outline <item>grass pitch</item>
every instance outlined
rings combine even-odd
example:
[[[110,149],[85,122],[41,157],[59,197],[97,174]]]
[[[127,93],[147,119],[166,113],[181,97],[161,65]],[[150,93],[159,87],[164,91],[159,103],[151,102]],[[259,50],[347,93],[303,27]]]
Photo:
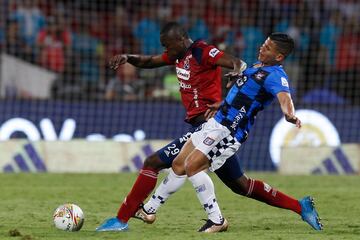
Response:
[[[282,176],[275,174],[249,174],[255,178],[261,179],[280,190],[298,198],[308,195],[315,196],[316,205],[325,227],[324,231],[318,232],[313,230],[295,214],[286,210],[274,208],[259,202],[234,194],[220,182],[215,175],[211,175],[215,184],[217,197],[224,216],[228,219],[230,226],[227,232],[214,234],[197,233],[196,231],[204,222],[200,220],[206,217],[189,182],[160,209],[157,215],[157,221],[150,226],[135,219],[130,220],[129,224],[130,228],[129,232],[106,233],[98,233],[93,230],[107,217],[115,215],[120,204],[136,178],[136,174],[0,174],[0,239],[24,240],[43,239],[125,239],[129,240],[154,239],[158,240],[165,239],[178,240],[193,239],[277,239],[317,239],[335,240],[344,239],[359,239],[360,233],[360,176]],[[65,232],[55,229],[52,220],[52,213],[56,207],[67,202],[77,203],[85,212],[85,223],[80,232]]]

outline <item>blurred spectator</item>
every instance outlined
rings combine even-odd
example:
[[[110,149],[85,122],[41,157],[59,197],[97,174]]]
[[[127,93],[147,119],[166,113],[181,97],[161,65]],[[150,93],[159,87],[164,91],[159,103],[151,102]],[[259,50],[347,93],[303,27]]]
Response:
[[[320,32],[320,45],[321,49],[324,53],[323,54],[326,58],[321,59],[330,67],[333,67],[335,63],[335,55],[337,47],[338,40],[341,34],[341,30],[343,26],[343,19],[341,14],[339,10],[335,10],[330,12],[330,17],[328,21],[321,27]]]
[[[134,35],[137,41],[140,45],[140,50],[141,54],[147,55],[158,54],[162,52],[163,48],[161,44],[159,39],[161,24],[158,19],[157,12],[158,6],[149,1],[141,5],[140,12],[136,13],[141,15],[139,15],[139,21],[135,24],[135,28],[133,30]],[[156,68],[154,69],[139,69],[139,77],[144,80],[146,88],[145,96],[156,97],[156,93],[163,88],[162,79],[167,70],[166,68]]]
[[[203,17],[205,18],[206,22],[211,29],[212,30],[212,34],[216,34],[221,28],[225,28],[227,29],[231,27],[232,18],[231,17],[230,1],[228,0],[211,0],[207,1],[203,1],[206,2],[206,13]],[[195,7],[201,8],[205,8],[202,6],[196,6],[195,4]],[[195,3],[199,2],[201,1],[195,1],[197,2]]]
[[[312,61],[313,59],[309,57],[310,52],[315,50],[310,48],[311,40],[311,35],[307,24],[309,23],[304,19],[311,16],[306,15],[306,6],[304,2],[296,4],[292,3],[286,4],[289,9],[289,13],[284,16],[274,27],[274,32],[284,32],[288,34],[293,38],[295,43],[295,47],[293,53],[287,57],[287,61],[284,63],[286,66],[287,72],[291,77],[291,84],[294,92],[292,93],[294,96],[301,97],[305,91],[317,84],[318,79],[312,79],[312,81],[305,80],[301,83],[303,87],[300,91],[296,92],[295,91],[298,87],[299,79],[303,76],[305,71],[310,71],[307,67],[311,67],[314,71],[315,66],[304,63],[307,61]],[[314,47],[315,45],[311,46]]]
[[[257,26],[256,25],[256,21],[255,16],[249,14],[244,16],[243,17],[243,21],[240,28],[241,34],[243,38],[244,42],[244,49],[243,54],[241,57],[246,63],[251,64],[257,61],[257,50],[261,45],[264,40],[265,37],[263,32],[261,28]]]
[[[19,32],[20,36],[25,42],[28,46],[33,47],[35,46],[37,36],[40,31],[45,25],[45,18],[43,14],[38,7],[38,0],[20,0],[17,8],[11,16],[12,19],[16,20],[19,24]]]
[[[72,37],[72,54],[78,65],[79,63],[80,78],[83,84],[86,88],[90,98],[97,98],[97,93],[98,89],[104,81],[104,70],[105,66],[104,51],[104,46],[102,42],[98,39],[94,37],[90,34],[91,21],[96,21],[91,14],[90,10],[82,10],[77,13],[77,17],[80,17],[81,21],[78,26],[77,31],[73,32]]]
[[[107,40],[106,53],[106,60],[116,54],[128,52],[139,53],[139,45],[133,34],[131,24],[131,20],[126,11],[122,6],[117,6],[116,8],[114,17],[110,20],[111,32]]]
[[[307,52],[309,48],[310,39],[310,35],[307,31],[305,24],[304,26],[304,21],[303,12],[297,12],[299,13],[295,13],[291,14],[290,18],[283,18],[276,26],[275,24],[274,31],[277,32],[284,32],[288,34],[293,38],[295,42],[295,46],[294,53],[287,58],[287,61],[299,61],[300,58],[305,56],[303,54]]]
[[[360,70],[359,72],[360,60],[360,28],[358,23],[358,19],[354,17],[355,18],[348,19],[344,25],[342,33],[338,40],[338,47],[336,53],[336,64],[335,62],[336,78],[335,87],[339,94],[351,100],[352,103],[358,105],[360,104],[360,98],[359,94],[360,84],[359,78]]]
[[[11,18],[8,22],[7,29],[5,36],[5,51],[6,53],[22,59],[26,61],[31,61],[33,58],[33,51],[31,47],[29,45],[25,44],[25,40],[19,37],[19,25],[17,21],[12,19]]]
[[[346,18],[350,19],[354,19],[358,18],[358,22],[359,21],[360,13],[360,2],[357,0],[337,0],[338,4],[339,4],[338,7],[340,11]]]
[[[87,99],[88,97],[80,78],[79,69],[79,63],[74,60],[76,59],[69,58],[67,63],[64,70],[61,74],[58,74],[56,78],[51,87],[51,95],[53,99],[69,100],[70,101],[82,99]]]
[[[105,97],[106,100],[123,100],[128,101],[141,100],[144,95],[144,82],[137,78],[136,69],[133,65],[127,63],[120,66],[117,70],[116,76],[110,80],[106,88]]]
[[[204,40],[209,41],[211,38],[208,26],[204,20],[205,2],[201,1],[195,1],[191,7],[186,11],[183,12],[183,15],[180,16],[178,21],[186,28],[191,38],[195,40],[199,39],[203,39]]]
[[[39,62],[41,66],[53,71],[59,73],[63,72],[65,67],[65,58],[70,56],[68,52],[70,48],[71,40],[71,35],[70,31],[65,28],[63,28],[59,25],[54,17],[50,17],[47,22],[47,25],[44,29],[40,31],[38,36],[37,43],[39,47]]]
[[[162,47],[159,39],[160,31],[160,24],[157,19],[156,12],[156,6],[152,5],[147,6],[143,5],[140,12],[141,16],[139,22],[135,26],[134,30],[134,35],[140,44],[141,49],[141,53],[146,55],[157,54],[162,51]]]

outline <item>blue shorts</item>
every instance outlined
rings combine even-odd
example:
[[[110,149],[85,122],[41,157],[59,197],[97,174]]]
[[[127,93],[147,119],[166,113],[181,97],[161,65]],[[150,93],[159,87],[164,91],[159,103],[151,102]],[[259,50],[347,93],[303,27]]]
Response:
[[[174,159],[179,153],[181,149],[184,145],[186,141],[190,138],[191,134],[199,129],[199,127],[193,127],[181,137],[174,140],[164,147],[157,151],[157,154],[162,161],[170,168]],[[243,172],[240,165],[239,159],[236,153],[226,160],[226,162],[219,168],[215,172],[221,180],[235,180],[239,178],[243,175]]]

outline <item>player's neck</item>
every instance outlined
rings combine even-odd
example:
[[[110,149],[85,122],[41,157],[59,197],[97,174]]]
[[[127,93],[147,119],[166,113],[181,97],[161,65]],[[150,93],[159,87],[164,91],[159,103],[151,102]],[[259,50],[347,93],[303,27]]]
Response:
[[[189,48],[192,44],[193,42],[190,38],[185,40],[185,44],[186,48]]]
[[[274,62],[267,62],[269,63],[260,62],[261,66],[260,67],[272,66],[276,66],[281,65],[281,62],[276,62],[278,61]]]

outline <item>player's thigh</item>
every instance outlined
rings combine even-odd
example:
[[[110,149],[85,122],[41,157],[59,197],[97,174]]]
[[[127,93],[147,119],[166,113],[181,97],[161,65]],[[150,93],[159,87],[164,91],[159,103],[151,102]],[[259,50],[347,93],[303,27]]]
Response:
[[[201,151],[207,157],[210,164],[209,170],[214,171],[218,169],[225,163],[228,158],[233,156],[241,145],[234,137],[229,130],[224,126],[217,122],[213,119],[210,119],[203,127],[201,130],[192,134],[191,139],[193,143],[197,150]]]
[[[248,187],[248,178],[242,169],[241,165],[240,160],[236,154],[231,157],[227,159],[225,163],[218,169],[215,172],[222,182],[234,192],[238,194],[244,195],[247,191]]]
[[[240,164],[240,160],[236,153],[226,160],[224,164],[218,169],[214,171],[217,175],[222,181],[234,181],[237,179],[238,179],[244,175],[244,172]]]
[[[181,137],[174,140],[162,148],[157,151],[156,154],[161,162],[165,164],[167,167],[167,168],[171,167],[174,160],[179,154],[184,145],[189,138],[191,134],[191,132],[188,132]]]

